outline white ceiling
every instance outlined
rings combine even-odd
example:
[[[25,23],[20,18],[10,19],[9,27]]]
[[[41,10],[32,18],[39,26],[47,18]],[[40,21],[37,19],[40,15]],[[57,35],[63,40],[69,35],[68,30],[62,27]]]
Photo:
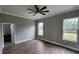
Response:
[[[50,12],[45,15],[43,15],[39,14],[39,13],[34,16],[32,14],[28,14],[28,12],[27,8],[34,8],[33,5],[4,5],[0,6],[1,7],[0,10],[1,11],[4,13],[17,16],[22,17],[33,20],[46,18],[52,16],[63,13],[68,12],[73,10],[78,9],[78,6],[70,5],[45,5],[47,6],[47,10],[50,10],[48,11]],[[43,7],[44,6],[40,5],[39,8]]]

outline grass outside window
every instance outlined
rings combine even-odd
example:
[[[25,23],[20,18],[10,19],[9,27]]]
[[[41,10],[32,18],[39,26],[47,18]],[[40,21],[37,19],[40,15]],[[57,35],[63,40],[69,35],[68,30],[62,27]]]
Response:
[[[63,40],[72,41],[76,42],[77,41],[77,37],[76,33],[64,33],[63,36],[64,34],[63,39]]]

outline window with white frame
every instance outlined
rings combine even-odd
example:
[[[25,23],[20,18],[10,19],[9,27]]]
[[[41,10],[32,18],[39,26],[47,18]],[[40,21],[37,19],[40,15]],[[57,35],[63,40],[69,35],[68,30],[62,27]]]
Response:
[[[39,22],[41,23],[38,23],[38,34],[39,36],[43,36],[43,22]]]
[[[64,19],[63,26],[63,40],[72,41],[73,42],[77,42],[77,36],[78,24],[78,17],[74,18]]]

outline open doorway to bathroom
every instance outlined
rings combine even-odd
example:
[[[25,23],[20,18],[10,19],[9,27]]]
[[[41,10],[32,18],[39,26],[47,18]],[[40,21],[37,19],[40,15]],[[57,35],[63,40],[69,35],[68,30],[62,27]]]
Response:
[[[15,24],[9,23],[2,23],[2,35],[3,45],[6,46],[13,44],[14,44],[15,40]]]

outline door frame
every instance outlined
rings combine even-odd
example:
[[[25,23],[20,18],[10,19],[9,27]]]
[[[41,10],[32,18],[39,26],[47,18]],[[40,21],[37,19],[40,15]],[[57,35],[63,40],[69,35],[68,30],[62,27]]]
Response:
[[[2,32],[1,30],[2,33],[1,34],[2,39],[3,47],[5,46],[4,42],[4,38],[3,33],[4,32],[3,29],[3,25],[6,24],[11,24],[15,26],[15,24],[13,23],[1,23],[2,30],[1,28]],[[14,30],[15,35],[14,33],[14,38],[13,40],[11,36],[11,42],[15,44],[16,36],[16,31]],[[11,28],[10,29],[11,31]],[[11,34],[12,36],[12,33]]]

